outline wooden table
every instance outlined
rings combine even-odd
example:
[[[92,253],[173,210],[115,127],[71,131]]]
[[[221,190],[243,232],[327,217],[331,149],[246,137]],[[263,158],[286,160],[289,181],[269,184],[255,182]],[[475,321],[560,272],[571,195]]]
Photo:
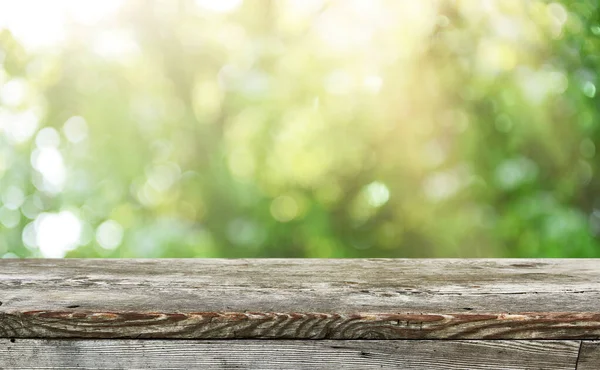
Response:
[[[366,369],[373,368],[434,369],[600,369],[600,317],[600,260],[588,259],[501,260],[495,259],[362,259],[358,260],[282,259],[227,260],[216,259],[102,260],[0,260],[0,369],[66,369],[89,368],[112,369],[212,369],[247,368]]]

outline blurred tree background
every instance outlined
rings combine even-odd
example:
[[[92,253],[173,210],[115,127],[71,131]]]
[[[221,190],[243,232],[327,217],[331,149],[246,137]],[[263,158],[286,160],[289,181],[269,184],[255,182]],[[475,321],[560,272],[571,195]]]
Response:
[[[600,57],[600,6],[596,0],[554,2],[531,0],[388,0],[0,0],[0,257],[600,257],[600,165],[595,151],[600,139],[600,107],[597,92]]]

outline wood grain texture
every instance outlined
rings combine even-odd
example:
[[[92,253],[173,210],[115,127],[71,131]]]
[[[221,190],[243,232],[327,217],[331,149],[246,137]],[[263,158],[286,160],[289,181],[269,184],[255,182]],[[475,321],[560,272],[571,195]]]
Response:
[[[7,369],[226,369],[415,369],[447,370],[456,369],[537,369],[554,370],[575,369],[579,345],[578,341],[271,341],[248,340],[238,341],[140,340],[52,340],[20,339],[13,342],[3,338],[0,342],[0,368]]]
[[[379,259],[357,260],[201,260],[0,260],[0,338],[180,338],[201,339],[262,338],[319,339],[599,339],[600,333],[600,260],[588,259],[574,260],[425,260]]]
[[[576,370],[596,370],[600,369],[600,341],[586,341],[581,344],[581,348],[579,354]]]

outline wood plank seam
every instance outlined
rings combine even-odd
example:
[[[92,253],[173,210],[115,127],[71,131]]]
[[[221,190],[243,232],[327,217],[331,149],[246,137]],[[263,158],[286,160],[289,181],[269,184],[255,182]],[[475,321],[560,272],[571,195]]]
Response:
[[[580,358],[581,358],[581,354],[583,345],[583,341],[580,341],[579,343],[579,347],[575,364],[575,370],[578,370]]]

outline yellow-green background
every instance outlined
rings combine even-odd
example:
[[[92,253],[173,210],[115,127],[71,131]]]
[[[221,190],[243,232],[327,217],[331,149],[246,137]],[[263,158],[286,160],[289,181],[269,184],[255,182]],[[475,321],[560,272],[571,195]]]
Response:
[[[600,108],[597,91],[600,60],[600,8],[597,1],[447,0],[334,1],[194,0],[0,0],[0,257],[600,257],[600,163],[595,149],[600,139]]]

